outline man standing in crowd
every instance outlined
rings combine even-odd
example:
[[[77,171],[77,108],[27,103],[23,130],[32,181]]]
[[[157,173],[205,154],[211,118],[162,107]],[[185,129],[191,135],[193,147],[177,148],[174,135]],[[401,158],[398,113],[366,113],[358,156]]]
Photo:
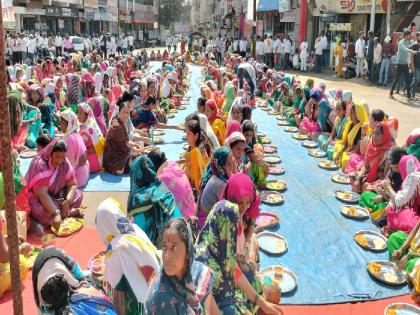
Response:
[[[134,50],[134,38],[133,34],[130,33],[128,36],[128,44],[130,52],[133,52]]]
[[[289,70],[290,66],[290,57],[292,49],[292,43],[289,36],[288,35],[284,41],[284,70]]]
[[[27,58],[28,42],[28,37],[26,35],[22,34],[21,35],[21,59],[23,63],[26,63]]]
[[[47,35],[43,34],[40,40],[41,40],[41,43],[40,48],[42,57],[44,58],[49,55],[48,50],[49,50],[48,43]],[[70,41],[70,42],[72,46],[71,39]]]
[[[320,34],[315,41],[315,46],[314,44],[315,52],[315,72],[316,72],[320,73],[322,69],[323,55],[323,44],[321,38],[321,34]]]
[[[400,80],[402,75],[404,78],[407,92],[407,96],[409,100],[411,100],[411,96],[409,76],[408,59],[408,53],[416,53],[410,49],[410,41],[411,33],[409,29],[405,29],[403,34],[404,38],[400,40],[398,45],[397,60],[397,66],[396,75],[390,91],[390,96],[393,97],[393,92],[397,84]]]
[[[372,77],[373,71],[372,66],[373,68],[374,50],[374,35],[373,31],[369,31],[368,36],[369,37],[367,51],[367,56],[366,56],[368,67],[368,78],[371,83],[373,79]]]
[[[73,47],[74,47],[72,42],[69,36],[67,34],[63,42],[64,48],[64,52],[71,53],[73,52]],[[104,38],[107,36],[103,35],[103,39]],[[106,53],[106,47],[105,49],[105,55]]]
[[[388,83],[388,78],[389,70],[391,63],[391,58],[394,54],[394,50],[393,46],[391,42],[391,37],[387,36],[384,41],[384,44],[382,48],[382,61],[380,69],[379,81],[378,83],[381,87],[381,85],[386,86]]]
[[[322,31],[320,35],[321,36],[322,50],[322,56],[323,54],[322,62],[322,66],[327,67],[329,66],[329,62],[328,47],[328,41],[327,36],[326,36],[324,31]]]
[[[363,32],[359,32],[359,38],[356,42],[356,46],[355,49],[357,61],[356,74],[356,78],[360,78],[363,74],[364,64],[365,60],[365,56],[366,46]]]
[[[380,43],[379,42],[379,38],[375,37],[373,43],[374,47],[373,58],[372,72],[371,79],[371,85],[377,82],[378,82],[378,78],[380,70],[382,59],[382,47]]]
[[[176,53],[177,50],[178,42],[178,38],[175,36],[174,35],[172,42],[173,48]]]
[[[272,62],[271,58],[272,52],[272,44],[271,35],[266,35],[266,37],[264,43],[265,62],[265,63],[268,67],[272,67]]]
[[[14,64],[22,62],[21,61],[21,40],[18,35],[19,34],[15,34],[12,43],[13,61]]]
[[[55,44],[56,52],[56,56],[61,56],[62,54],[63,44],[63,40],[60,34],[61,33],[57,33],[57,35],[55,37]]]
[[[411,72],[412,70],[413,80],[411,84],[412,98],[414,99],[415,97],[417,86],[420,81],[420,33],[416,33],[416,40],[410,47],[411,50],[416,53],[411,55],[412,61],[411,66],[412,64]]]
[[[264,44],[260,36],[257,37],[256,48],[256,57],[258,62],[261,63],[264,61]]]
[[[224,45],[224,41],[222,39],[220,33],[219,35],[215,42],[216,54],[216,61],[218,64],[220,66],[222,62],[223,58]]]
[[[300,54],[301,66],[300,70],[304,72],[308,71],[307,70],[307,66],[308,50],[308,44],[306,38],[304,38],[300,45]]]
[[[168,36],[166,39],[166,45],[169,53],[171,52],[172,40],[171,36]]]
[[[280,34],[277,34],[277,38],[274,40],[273,41],[273,47],[274,63],[275,68],[278,70],[281,68],[282,60],[280,51],[281,49],[281,45]]]
[[[36,41],[33,35],[31,34],[30,33],[27,45],[28,59],[31,60],[32,64],[35,60],[36,46]]]
[[[123,35],[122,42],[122,49],[123,55],[127,55],[128,49],[128,40],[127,36]]]

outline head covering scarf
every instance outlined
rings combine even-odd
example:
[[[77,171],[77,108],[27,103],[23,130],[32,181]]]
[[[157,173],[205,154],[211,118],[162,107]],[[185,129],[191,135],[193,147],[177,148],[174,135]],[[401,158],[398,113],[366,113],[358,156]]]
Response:
[[[235,132],[241,132],[241,126],[240,122],[236,121],[232,120],[234,121],[229,122],[226,134],[226,138],[227,138]]]
[[[398,208],[402,208],[406,206],[412,206],[420,195],[420,163],[415,156],[406,155],[402,157],[399,164],[399,168],[400,172],[403,182],[401,188],[397,193],[395,199],[395,206]]]
[[[415,156],[420,160],[420,128],[415,128],[410,134],[406,141],[406,149],[408,154]]]
[[[93,114],[93,112],[89,104],[88,104],[84,102],[78,105],[78,108],[82,109],[87,115],[88,116],[86,121],[82,124],[81,129],[83,129],[85,133],[89,136],[92,141],[93,145],[96,147],[100,142],[104,141],[103,135],[97,123]]]
[[[146,233],[155,245],[158,239],[159,234],[165,224],[169,221],[171,217],[176,216],[179,212],[173,194],[167,189],[165,185],[161,185],[161,182],[157,176],[153,163],[147,156],[139,156],[131,163],[130,172],[130,191],[128,199],[128,216],[133,216],[135,223],[139,225]]]
[[[37,256],[34,263],[32,274],[33,290],[35,302],[38,307],[43,310],[49,307],[43,301],[41,295],[41,289],[49,279],[57,275],[62,275],[72,289],[79,287],[84,277],[79,265],[61,249],[51,246],[43,249]],[[49,270],[42,270],[44,266],[50,258],[55,260],[53,271]],[[41,313],[45,313],[42,310]]]
[[[224,181],[228,181],[228,175],[225,170],[225,166],[230,152],[231,152],[229,148],[225,147],[219,147],[214,151],[209,164],[206,168],[202,181],[200,185],[200,192],[203,192],[206,185],[210,179],[212,175],[216,176]]]
[[[216,276],[213,285],[213,294],[216,301],[223,301],[234,305],[238,302],[235,298],[235,267],[237,263],[236,257],[239,219],[239,210],[237,205],[226,200],[222,200],[217,203],[210,212],[207,218],[206,222],[197,239],[196,252],[196,260],[201,262],[211,267]]]
[[[255,187],[252,181],[248,175],[243,173],[237,173],[230,177],[221,196],[221,199],[229,200],[231,202],[236,203],[240,201],[244,197],[250,197],[250,206],[244,215],[247,218],[251,219],[256,218],[259,214],[259,207],[260,199],[258,195]]]
[[[69,74],[68,77],[70,81],[67,91],[66,96],[68,104],[72,105],[76,105],[80,102],[79,95],[79,85],[80,77],[77,75]]]
[[[59,140],[59,138],[54,138],[39,154],[35,156],[30,165],[26,178],[28,185],[28,189],[29,191],[34,188],[34,186],[47,179],[49,191],[53,193],[57,193],[64,187],[60,187],[63,181],[67,181],[74,177],[74,171],[67,157],[56,169],[52,165],[50,159],[53,149],[55,145]]]
[[[347,139],[349,146],[353,146],[354,142],[359,131],[362,126],[368,122],[368,117],[369,113],[368,109],[367,104],[360,102],[353,102],[353,105],[355,109],[356,116],[359,122],[355,125],[349,124],[349,129],[351,125],[351,130],[348,131]]]
[[[38,103],[42,103],[44,100],[44,96],[43,89],[37,84],[31,84],[27,91],[27,95],[30,96],[32,91],[34,91],[38,93],[39,94],[39,98]],[[32,104],[32,100],[31,97],[26,98],[31,101],[27,103],[29,103],[32,105],[36,106],[38,104]]]
[[[103,84],[103,74],[100,72],[98,72],[94,74],[93,79],[95,87],[95,94],[100,94],[102,90]]]
[[[66,110],[60,113],[60,117],[67,121],[68,124],[67,129],[65,134],[66,136],[78,131],[80,126],[76,115],[71,109],[66,109]]]
[[[158,251],[148,238],[146,234],[137,226],[129,221],[122,211],[121,205],[114,198],[108,198],[100,204],[96,212],[95,222],[97,231],[101,240],[107,248],[106,252],[105,263],[104,281],[108,282],[112,288],[116,288],[124,275],[127,280],[131,289],[136,297],[138,302],[145,303],[147,290],[153,279],[159,272],[161,263]]]
[[[225,99],[223,108],[223,112],[225,113],[229,113],[230,111],[230,109],[235,99],[235,87],[231,81],[230,81],[226,83],[224,95],[225,93]]]
[[[211,126],[216,119],[220,119],[220,120],[224,121],[224,118],[220,113],[216,103],[214,100],[207,100],[205,105],[211,108],[214,112],[213,116],[211,118],[207,118]]]
[[[365,159],[365,163],[370,165],[369,170],[366,179],[367,182],[371,182],[375,180],[377,176],[379,166],[385,154],[388,156],[389,151],[392,147],[392,139],[389,126],[385,123],[381,123],[377,126],[381,126],[383,131],[382,136],[382,140],[380,144],[374,144],[372,137],[369,143],[368,150]]]
[[[209,140],[214,150],[220,146],[216,136],[208,121],[207,115],[199,113],[197,115],[199,119],[199,121],[200,127],[203,132],[205,135]]]
[[[225,144],[227,144],[230,148],[231,146],[231,145],[237,141],[244,141],[242,142],[246,143],[246,140],[244,136],[241,131],[234,131],[227,139],[226,137]]]
[[[195,251],[192,232],[188,224],[182,217],[174,220],[183,220],[188,230],[188,235],[187,254],[188,258],[186,271],[182,280],[180,280],[175,276],[168,276],[162,267],[160,280],[156,281],[151,289],[151,299],[149,293],[149,298],[147,302],[147,310],[153,310],[154,314],[165,315],[183,314],[188,315],[198,315],[203,314],[202,305],[211,291],[211,285],[213,278],[211,269],[202,263],[195,260]],[[166,302],[174,299],[177,301],[176,305]]]

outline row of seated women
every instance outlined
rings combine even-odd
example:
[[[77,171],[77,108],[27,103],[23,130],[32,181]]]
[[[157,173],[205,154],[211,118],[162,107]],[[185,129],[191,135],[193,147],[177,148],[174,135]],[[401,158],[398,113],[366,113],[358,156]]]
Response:
[[[264,296],[258,275],[259,263],[258,247],[254,233],[255,219],[259,213],[259,200],[256,184],[263,184],[268,166],[264,163],[262,146],[258,143],[256,128],[252,122],[251,108],[247,103],[249,96],[245,85],[245,91],[238,91],[234,88],[234,97],[230,105],[223,101],[219,106],[210,93],[199,99],[196,112],[185,119],[185,136],[188,147],[180,161],[168,161],[164,152],[156,149],[147,154],[135,147],[124,154],[124,162],[115,170],[129,171],[131,183],[126,216],[121,207],[114,199],[106,199],[98,208],[95,221],[98,233],[107,249],[105,276],[107,297],[101,304],[106,305],[110,299],[115,310],[120,314],[253,314],[260,308],[267,314],[282,314],[279,306],[269,303]],[[64,302],[57,298],[42,301],[43,289],[39,285],[36,294],[40,297],[38,305],[41,309],[56,309],[77,307],[78,286],[73,288],[74,294]],[[125,93],[117,102],[118,118],[123,122],[131,117],[129,111],[123,112],[132,100]],[[45,282],[45,292],[52,292],[54,287],[70,280],[59,279],[52,273],[50,282]],[[114,120],[108,132],[106,142],[116,121]]]
[[[370,112],[367,103],[352,101],[349,92],[346,97],[341,90],[325,91],[325,85],[314,87],[314,81],[309,78],[303,90],[293,77],[281,74],[274,74],[268,70],[266,74],[262,73],[264,95],[272,106],[290,118],[289,123],[298,127],[300,132],[307,135],[319,144],[319,149],[325,151],[328,159],[335,162],[350,179],[353,191],[361,194],[359,204],[370,211],[372,220],[382,228],[382,233],[388,237],[389,258],[397,262],[400,268],[405,268],[413,286],[412,294],[415,301],[420,301],[420,262],[417,263],[420,250],[418,242],[420,235],[419,227],[420,217],[420,129],[414,129],[402,147],[395,146],[398,128],[398,120],[385,114],[382,110],[374,110]],[[289,87],[293,84],[293,92]]]
[[[105,171],[117,175],[129,172],[129,161],[131,156],[140,154],[143,146],[152,143],[149,133],[150,128],[178,128],[164,123],[169,109],[180,105],[180,93],[185,93],[187,68],[180,59],[173,65],[166,63],[160,70],[160,74],[145,76],[136,70],[135,65],[130,65],[130,58],[97,63],[88,55],[86,61],[90,61],[81,74],[69,73],[64,77],[65,69],[55,66],[53,77],[46,75],[38,85],[40,74],[35,71],[30,75],[23,77],[19,75],[9,82],[10,90],[8,96],[14,154],[16,156],[29,148],[36,148],[39,154],[33,159],[25,179],[20,173],[19,166],[15,159],[15,182],[18,206],[18,210],[27,212],[27,218],[31,217],[31,230],[37,234],[42,234],[45,228],[53,224],[57,227],[65,217],[82,215],[81,207],[83,196],[80,189],[87,184],[90,174]],[[3,194],[0,192],[0,206],[3,206]]]

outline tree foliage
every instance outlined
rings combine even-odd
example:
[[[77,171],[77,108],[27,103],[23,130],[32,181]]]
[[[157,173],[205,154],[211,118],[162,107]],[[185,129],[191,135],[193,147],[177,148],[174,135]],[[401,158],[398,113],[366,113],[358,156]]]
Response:
[[[186,13],[185,10],[190,10],[190,2],[186,2],[185,0],[160,0],[159,15],[159,21],[161,26],[168,28],[175,22],[183,20],[182,16]]]

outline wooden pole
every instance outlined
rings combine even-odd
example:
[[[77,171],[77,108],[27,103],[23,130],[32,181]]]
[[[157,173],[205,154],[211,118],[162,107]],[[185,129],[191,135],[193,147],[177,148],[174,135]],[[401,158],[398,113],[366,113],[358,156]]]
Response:
[[[8,236],[7,238],[9,250],[9,257],[13,298],[13,305],[14,315],[23,315],[23,308],[21,287],[20,270],[18,234],[17,229],[16,214],[15,191],[13,177],[13,167],[11,141],[10,126],[10,121],[7,97],[7,81],[5,57],[5,46],[3,22],[3,17],[0,13],[0,121],[1,125],[0,129],[2,170],[3,176],[6,215]],[[0,0],[0,6],[2,9],[2,0]]]

